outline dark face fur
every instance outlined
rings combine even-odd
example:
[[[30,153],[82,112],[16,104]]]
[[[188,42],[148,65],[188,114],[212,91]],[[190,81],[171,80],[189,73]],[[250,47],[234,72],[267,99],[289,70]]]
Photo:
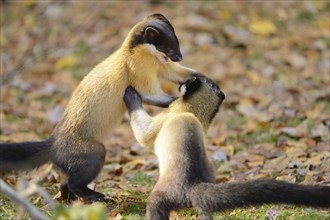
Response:
[[[184,99],[188,99],[189,97],[193,95],[204,85],[207,89],[211,91],[217,95],[221,103],[225,99],[225,95],[224,94],[216,83],[210,79],[204,76],[198,76],[188,80],[180,85],[179,89],[180,93],[184,86],[185,87],[184,96],[183,94]]]
[[[144,44],[150,44],[154,46],[159,51],[166,55],[165,59],[169,58],[172,62],[177,62],[182,60],[182,55],[180,49],[178,40],[173,27],[169,21],[161,14],[154,14],[147,17],[144,22],[145,26],[141,31],[137,32],[133,39],[129,48],[133,48],[139,45]]]
[[[221,90],[217,84],[210,79],[204,76],[197,76],[188,80],[184,83],[180,85],[179,90],[183,95],[183,101],[192,102],[195,106],[201,110],[199,111],[205,111],[201,114],[209,115],[208,118],[209,122],[211,122],[218,111],[225,97],[224,93]],[[211,114],[207,114],[206,110]]]

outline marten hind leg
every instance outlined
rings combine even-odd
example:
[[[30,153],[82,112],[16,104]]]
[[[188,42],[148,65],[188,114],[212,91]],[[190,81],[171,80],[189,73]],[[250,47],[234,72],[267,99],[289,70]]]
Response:
[[[95,179],[102,168],[105,158],[105,150],[104,145],[96,141],[92,140],[85,140],[80,141],[79,146],[77,146],[75,151],[69,153],[71,158],[70,160],[69,169],[67,170],[68,180],[67,185],[68,183],[69,192],[72,192],[76,195],[85,199],[93,201],[105,201],[105,196],[100,193],[88,188],[87,185]]]
[[[62,183],[60,187],[61,197],[61,199],[67,202],[75,201],[77,198],[75,194],[69,189],[67,182],[63,183]]]
[[[151,194],[151,195],[148,200],[147,209],[147,219],[150,220],[168,220],[169,218],[170,212],[171,210],[174,206],[167,195],[166,192],[160,191],[156,191]]]

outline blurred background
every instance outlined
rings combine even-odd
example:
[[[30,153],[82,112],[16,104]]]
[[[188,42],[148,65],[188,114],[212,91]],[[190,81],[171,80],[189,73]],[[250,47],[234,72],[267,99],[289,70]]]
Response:
[[[174,27],[180,42],[183,58],[182,64],[201,71],[218,83],[226,95],[226,99],[208,134],[207,146],[212,160],[216,166],[218,182],[269,177],[313,184],[330,184],[329,156],[330,130],[330,2],[325,0],[313,1],[210,1],[164,1],[160,0],[140,1],[70,1],[26,0],[24,1],[1,1],[1,24],[0,45],[1,49],[0,140],[5,141],[37,140],[47,138],[58,121],[73,91],[81,80],[93,67],[119,48],[130,29],[145,16],[154,13],[161,13],[167,17]],[[154,181],[157,174],[155,157],[150,151],[137,145],[126,118],[124,122],[113,134],[109,134],[107,161],[108,166],[98,179],[99,188],[107,187],[105,179],[120,181],[117,176],[123,176],[128,179],[140,172],[147,173]],[[152,114],[159,112],[159,108],[147,107]],[[122,189],[109,183],[113,191]]]

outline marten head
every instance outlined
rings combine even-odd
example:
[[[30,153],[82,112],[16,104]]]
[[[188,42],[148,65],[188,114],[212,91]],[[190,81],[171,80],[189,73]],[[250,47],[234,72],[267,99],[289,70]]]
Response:
[[[148,48],[159,60],[162,64],[167,64],[169,58],[172,62],[177,62],[182,60],[182,55],[180,49],[179,42],[173,27],[166,17],[160,14],[153,14],[148,16],[135,26],[133,30],[129,47],[132,51],[135,47],[144,46]]]
[[[183,103],[183,105],[187,105],[191,110],[200,120],[205,122],[205,124],[210,124],[216,114],[219,110],[220,106],[225,98],[225,96],[218,85],[213,81],[205,76],[199,75],[188,80],[179,86],[179,90],[182,96],[178,101]]]

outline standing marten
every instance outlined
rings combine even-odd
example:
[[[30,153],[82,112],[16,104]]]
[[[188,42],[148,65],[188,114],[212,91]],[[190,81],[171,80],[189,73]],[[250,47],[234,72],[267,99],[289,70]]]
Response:
[[[133,27],[121,47],[106,59],[95,67],[82,81],[74,92],[65,110],[64,114],[49,139],[38,142],[10,143],[0,144],[0,170],[25,170],[35,168],[50,160],[68,176],[67,183],[63,184],[61,188],[63,193],[69,192],[85,199],[96,201],[104,201],[104,195],[86,187],[96,177],[103,166],[105,158],[105,149],[102,143],[112,130],[118,126],[127,110],[123,101],[125,89],[129,86],[133,86],[141,95],[145,103],[166,107],[175,99],[165,94],[161,88],[160,79],[164,78],[177,83],[183,82],[195,74],[194,70],[184,67],[177,63],[182,60],[178,39],[170,22],[162,14],[154,14],[147,17]]]

